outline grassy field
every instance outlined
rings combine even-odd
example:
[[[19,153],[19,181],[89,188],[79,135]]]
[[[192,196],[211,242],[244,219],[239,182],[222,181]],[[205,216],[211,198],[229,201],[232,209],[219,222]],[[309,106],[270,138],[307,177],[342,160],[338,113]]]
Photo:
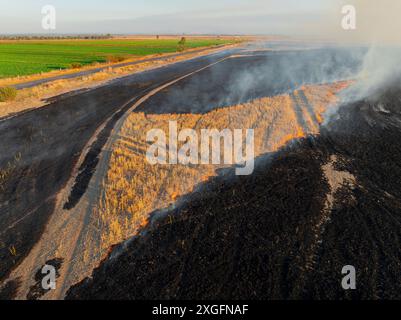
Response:
[[[70,68],[72,64],[88,65],[97,62],[106,62],[112,57],[127,57],[142,56],[163,53],[173,53],[177,51],[179,38],[174,39],[142,39],[134,40],[130,39],[92,40],[48,40],[38,41],[34,40],[26,41],[4,41],[0,42],[0,78],[6,78],[16,76],[28,75],[57,70]],[[196,48],[229,43],[231,40],[223,39],[209,39],[202,38],[198,39],[187,39],[186,48]]]

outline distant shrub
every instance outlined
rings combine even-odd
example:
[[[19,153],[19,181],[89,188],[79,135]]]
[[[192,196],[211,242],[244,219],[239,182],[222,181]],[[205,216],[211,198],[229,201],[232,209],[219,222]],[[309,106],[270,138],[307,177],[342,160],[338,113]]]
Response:
[[[127,57],[121,56],[108,56],[107,59],[108,62],[111,63],[121,62],[127,59],[125,58]]]
[[[70,67],[73,69],[78,69],[82,67],[82,64],[80,63],[73,62],[75,63],[71,63]]]
[[[15,99],[17,95],[17,91],[15,88],[11,87],[0,87],[0,102],[2,102],[11,101]]]
[[[184,37],[182,37],[178,44],[181,45],[185,45],[186,43],[186,38]]]
[[[186,38],[184,37],[182,37],[180,41],[178,43],[178,51],[181,52],[185,50],[186,48]]]

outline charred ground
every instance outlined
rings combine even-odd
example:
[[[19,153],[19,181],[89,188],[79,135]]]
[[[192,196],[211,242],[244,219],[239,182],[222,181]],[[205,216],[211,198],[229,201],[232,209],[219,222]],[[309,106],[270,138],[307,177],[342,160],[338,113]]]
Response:
[[[399,115],[397,107],[400,95],[398,89],[382,95],[376,102],[361,102],[340,111],[342,119],[320,136],[303,140],[267,160],[261,158],[254,176],[238,178],[227,176],[210,181],[199,193],[192,195],[193,200],[160,221],[144,236],[130,242],[127,252],[100,266],[92,281],[88,280],[70,290],[69,298],[248,298],[268,298],[343,297],[344,293],[339,287],[341,266],[352,263],[360,271],[358,282],[362,291],[353,292],[354,297],[397,297],[397,278],[399,233],[397,229],[400,209],[399,169]],[[98,154],[114,123],[123,112],[118,112],[123,104],[134,97],[144,95],[153,88],[232,54],[226,53],[193,60],[118,80],[100,88],[59,97],[48,106],[0,121],[1,149],[7,151],[0,155],[1,174],[0,187],[0,256],[3,263],[0,268],[0,280],[5,279],[11,270],[22,261],[39,239],[54,208],[57,195],[66,183],[86,144],[101,125],[106,125],[89,151],[65,208],[73,207],[84,192],[96,166]],[[212,106],[218,107],[270,94],[276,94],[305,83],[317,83],[345,77],[359,66],[351,58],[350,65],[335,69],[350,53],[345,51],[314,50],[301,52],[271,52],[228,59],[212,68],[178,83],[176,90],[166,90],[148,100],[139,110],[146,113],[205,112]],[[320,240],[312,269],[308,266],[312,248],[316,247],[313,227],[321,217],[329,188],[322,167],[333,154],[338,156],[337,166],[355,175],[359,184],[351,191],[345,187],[339,190],[331,219]],[[238,83],[249,78],[243,70],[258,69],[265,67],[248,88],[238,91]],[[0,296],[12,297],[19,285],[19,278],[7,283]],[[278,72],[289,63],[294,69],[285,69],[290,73]],[[315,60],[319,55],[324,63],[318,64]],[[33,288],[33,298],[40,297]],[[283,78],[273,77],[277,71]]]
[[[92,277],[71,288],[67,295],[68,299],[329,299],[400,299],[401,235],[401,165],[401,148],[399,143],[401,136],[400,88],[395,86],[370,99],[342,106],[338,112],[339,118],[323,129],[319,136],[309,137],[289,146],[273,156],[267,155],[259,159],[253,176],[237,177],[229,174],[210,181],[187,202],[144,230],[143,234],[114,249],[110,256],[95,270]],[[355,178],[355,186],[344,185],[335,193],[335,200],[329,219],[318,238],[314,237],[316,223],[320,221],[330,187],[322,167],[334,157],[338,160],[334,163],[336,170],[350,172]],[[345,291],[341,288],[341,270],[344,265],[354,265],[357,271],[357,290]]]
[[[190,77],[181,81],[174,86],[174,91],[167,88],[150,99],[138,108],[138,111],[142,111],[148,114],[175,113],[206,113],[213,109],[244,103],[254,99],[286,93],[304,84],[313,84],[328,83],[349,78],[355,75],[361,67],[361,58],[365,52],[364,48],[324,48],[310,50],[245,52],[240,55],[235,55],[213,67],[204,70],[195,77]]]
[[[101,125],[106,125],[88,153],[65,208],[69,209],[75,206],[86,189],[97,164],[99,153],[114,124],[128,107],[121,109],[124,104],[135,97],[141,97],[154,88],[183,75],[238,53],[235,49],[182,62],[154,70],[119,79],[101,87],[76,92],[51,99],[49,105],[0,120],[1,149],[0,160],[0,257],[3,263],[0,267],[0,280],[4,280],[13,268],[22,261],[41,237],[49,217],[53,212],[58,193],[66,184],[85,146]],[[179,90],[160,92],[141,107],[150,113],[187,112],[207,112],[210,105],[222,106],[226,103],[243,102],[263,94],[282,92],[301,83],[314,82],[321,82],[328,77],[343,77],[350,72],[350,67],[358,68],[353,58],[358,56],[358,52],[340,49],[317,50],[293,52],[271,52],[257,53],[247,52],[244,57],[229,59],[211,68],[177,84]],[[254,91],[246,88],[237,93],[236,87],[251,68],[255,72],[262,67],[251,87],[258,83]],[[353,62],[336,71],[335,66],[348,59]],[[174,110],[169,110],[169,105],[161,104],[160,99],[174,103]],[[292,72],[279,72],[288,64],[292,65]],[[315,64],[317,57],[325,64]],[[171,95],[171,92],[180,92],[181,96]],[[204,109],[194,108],[194,100],[197,107],[203,105]],[[274,77],[274,74],[282,74],[281,78]],[[194,94],[199,98],[192,100]],[[311,73],[306,72],[310,66]],[[206,102],[200,97],[206,97]]]

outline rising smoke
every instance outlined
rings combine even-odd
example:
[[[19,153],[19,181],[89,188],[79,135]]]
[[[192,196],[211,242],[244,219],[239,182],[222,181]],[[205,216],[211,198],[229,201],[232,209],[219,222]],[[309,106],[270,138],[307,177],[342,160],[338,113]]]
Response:
[[[356,10],[357,26],[356,30],[351,30],[339,32],[336,36],[342,41],[357,43],[363,43],[368,45],[369,49],[364,57],[361,70],[357,78],[359,80],[347,93],[346,98],[349,100],[357,100],[362,99],[381,91],[401,79],[401,19],[398,18],[401,11],[401,2],[396,0],[384,0],[380,1],[370,0],[342,0],[340,5],[350,4],[355,6]],[[340,8],[336,8],[336,12],[341,13]]]
[[[279,94],[291,91],[304,84],[311,83],[324,83],[350,79],[357,80],[353,86],[343,94],[343,102],[350,102],[366,98],[396,82],[401,76],[401,19],[397,18],[401,10],[401,1],[395,0],[335,0],[322,15],[328,18],[321,23],[321,27],[312,29],[300,25],[298,29],[304,29],[303,34],[313,36],[313,41],[287,42],[275,43],[271,41],[255,44],[248,50],[270,49],[274,50],[261,59],[250,58],[248,63],[246,57],[222,63],[192,79],[188,79],[181,88],[166,95],[163,102],[165,112],[169,112],[168,105],[181,106],[180,112],[206,112],[211,109],[245,102],[262,96]],[[356,10],[356,30],[344,30],[341,25],[343,17],[342,9],[344,5],[354,5]],[[323,43],[322,39],[329,40],[329,44],[339,44],[341,48]],[[322,48],[318,49],[316,38],[320,41]],[[200,90],[209,93],[206,95],[198,95]],[[304,52],[294,52],[298,49]],[[231,77],[225,77],[228,73]],[[230,69],[229,74],[226,69]]]

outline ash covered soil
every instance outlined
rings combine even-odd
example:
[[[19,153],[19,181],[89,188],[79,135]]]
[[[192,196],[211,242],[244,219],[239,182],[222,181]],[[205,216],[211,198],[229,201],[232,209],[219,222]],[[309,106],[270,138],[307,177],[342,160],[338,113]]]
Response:
[[[229,174],[211,179],[178,208],[169,210],[166,215],[145,228],[141,235],[115,247],[91,277],[72,287],[67,294],[67,299],[401,299],[400,281],[401,259],[401,143],[401,89],[398,85],[365,100],[342,106],[338,112],[338,118],[322,129],[320,135],[297,141],[276,154],[259,158],[253,175],[239,177]],[[341,288],[342,268],[346,265],[355,266],[357,273],[357,289],[346,291]],[[344,180],[334,182],[341,175],[353,178]]]
[[[174,79],[226,58],[228,59],[179,83],[179,89],[171,92],[182,92],[178,97],[168,91],[155,96],[143,105],[147,112],[155,113],[182,112],[205,112],[209,110],[198,107],[213,105],[219,106],[244,102],[256,97],[283,92],[302,83],[317,83],[329,79],[345,78],[357,69],[355,54],[343,49],[322,49],[316,50],[255,53],[247,52],[244,56],[227,58],[241,51],[234,50],[190,60],[126,77],[94,89],[61,96],[49,100],[50,104],[42,108],[15,115],[6,119],[0,119],[0,258],[2,262],[0,266],[0,281],[5,280],[13,269],[22,263],[34,246],[41,238],[50,217],[54,212],[57,198],[71,176],[87,143],[95,136],[95,140],[88,151],[69,199],[64,208],[67,212],[77,204],[86,190],[98,163],[99,154],[115,123],[131,105],[122,106],[130,100],[132,104],[150,91]],[[175,105],[173,110],[152,107],[160,106],[159,96]],[[244,75],[250,86],[232,96],[239,81],[243,81]],[[250,69],[258,75],[252,80],[245,71]],[[279,72],[289,65],[293,68],[287,72]],[[103,124],[104,129],[96,133]],[[206,101],[198,100],[207,96]],[[273,75],[280,74],[282,78]],[[195,94],[197,100],[193,100]]]

